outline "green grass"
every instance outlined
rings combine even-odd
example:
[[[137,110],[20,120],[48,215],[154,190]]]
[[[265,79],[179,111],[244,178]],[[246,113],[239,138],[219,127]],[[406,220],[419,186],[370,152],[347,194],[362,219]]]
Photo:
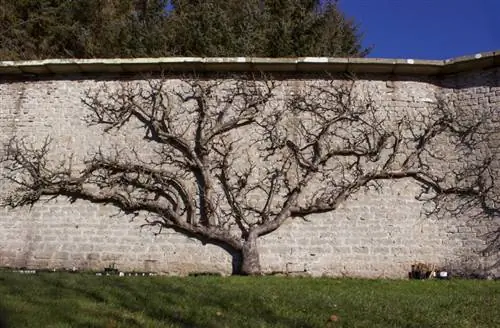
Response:
[[[82,274],[50,274],[24,275],[6,272],[0,272],[0,305],[8,327],[211,327],[428,327],[500,327],[500,282],[464,280],[436,281],[419,281],[291,278],[279,277],[194,277],[184,278],[162,277],[100,277]],[[336,322],[327,322],[332,313],[340,319]]]

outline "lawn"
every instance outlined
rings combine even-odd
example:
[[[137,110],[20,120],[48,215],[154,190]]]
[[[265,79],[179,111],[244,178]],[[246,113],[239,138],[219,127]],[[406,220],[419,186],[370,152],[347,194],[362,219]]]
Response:
[[[214,327],[446,327],[500,327],[500,281],[453,280],[445,281],[365,280],[348,279],[265,277],[256,278],[244,277],[138,277],[96,276],[89,274],[50,273],[27,275],[0,271],[0,308],[8,327]],[[329,319],[334,314],[337,321]]]

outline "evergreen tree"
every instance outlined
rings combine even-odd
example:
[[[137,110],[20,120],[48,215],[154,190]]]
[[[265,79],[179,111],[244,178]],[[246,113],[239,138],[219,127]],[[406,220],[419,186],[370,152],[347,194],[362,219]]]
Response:
[[[166,1],[159,0],[155,1],[147,0],[138,1],[124,0],[92,0],[78,1],[56,0],[3,0],[0,7],[0,59],[78,58],[107,57],[133,57],[163,55],[156,52],[161,48],[163,39]]]
[[[171,52],[177,55],[220,56],[254,56],[277,57],[304,56],[364,56],[368,51],[361,46],[361,36],[356,24],[341,12],[336,1],[302,0],[248,0],[243,2],[236,0],[172,0],[174,10],[168,20],[173,37]]]
[[[57,0],[1,0],[0,5],[0,59],[82,58],[113,57],[209,56],[254,56],[277,57],[304,56],[364,56],[368,51],[361,46],[359,31],[355,23],[344,16],[335,1],[303,0],[123,0],[91,0],[79,1]]]

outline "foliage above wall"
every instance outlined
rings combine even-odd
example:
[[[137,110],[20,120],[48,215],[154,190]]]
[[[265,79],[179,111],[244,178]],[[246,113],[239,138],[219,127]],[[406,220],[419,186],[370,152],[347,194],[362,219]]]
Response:
[[[98,0],[76,1],[54,0],[5,0],[0,3],[0,60],[60,58],[199,56],[258,56],[269,57],[292,56],[365,56],[368,51],[361,46],[361,37],[357,25],[340,11],[335,1],[301,0],[173,0]]]

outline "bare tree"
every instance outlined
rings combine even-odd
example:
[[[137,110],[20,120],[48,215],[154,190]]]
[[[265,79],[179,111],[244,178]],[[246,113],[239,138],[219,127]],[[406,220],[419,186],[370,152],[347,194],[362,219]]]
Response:
[[[385,180],[411,179],[423,187],[417,198],[434,204],[430,212],[481,208],[483,214],[496,215],[499,199],[494,197],[495,176],[492,172],[493,157],[483,146],[487,133],[485,116],[462,112],[445,101],[439,101],[432,107],[419,111],[412,109],[397,111],[379,107],[371,95],[354,80],[326,80],[313,84],[306,84],[294,94],[285,92],[281,82],[264,77],[240,76],[235,78],[211,79],[190,78],[175,84],[163,78],[149,79],[139,83],[123,83],[117,88],[107,84],[88,92],[83,101],[89,112],[88,123],[104,126],[104,131],[117,130],[138,121],[144,129],[144,136],[151,148],[148,156],[132,150],[129,154],[99,150],[85,161],[84,170],[75,170],[70,160],[54,164],[48,159],[50,139],[40,148],[31,146],[21,138],[14,138],[7,144],[4,158],[9,178],[18,187],[6,200],[7,205],[14,207],[35,204],[43,196],[65,196],[73,200],[82,199],[97,203],[112,204],[128,214],[146,213],[148,224],[171,229],[207,242],[223,246],[241,259],[237,273],[253,275],[261,273],[257,239],[274,231],[291,218],[332,211],[361,189],[381,187]]]

